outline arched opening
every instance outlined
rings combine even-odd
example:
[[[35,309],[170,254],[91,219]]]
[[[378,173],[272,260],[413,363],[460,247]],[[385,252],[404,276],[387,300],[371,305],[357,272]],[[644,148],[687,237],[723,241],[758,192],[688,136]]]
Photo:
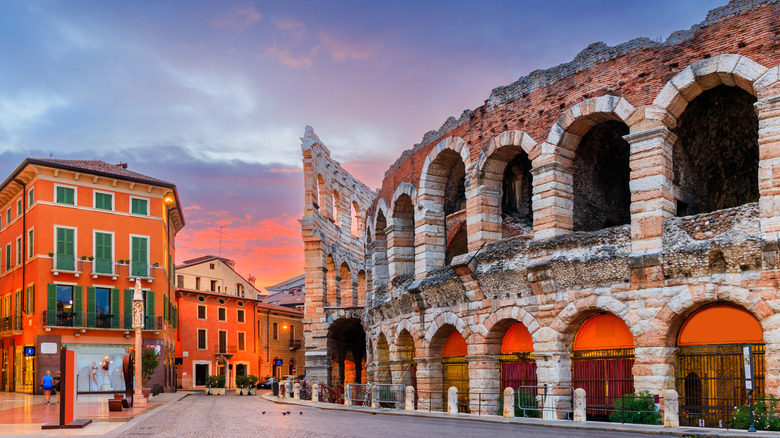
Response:
[[[339,285],[337,279],[338,273],[336,269],[333,257],[329,254],[326,258],[326,268],[324,273],[326,282],[326,306],[338,306],[339,294]]]
[[[350,229],[351,235],[356,236],[360,236],[360,219],[358,214],[359,208],[356,202],[352,202],[350,205]]]
[[[458,331],[453,329],[447,337],[442,352],[442,405],[447,407],[447,398],[449,387],[455,387],[458,391],[458,412],[462,412],[469,413],[469,382],[467,352],[467,346],[465,340]]]
[[[332,202],[333,208],[332,206],[333,218],[334,222],[337,227],[342,227],[342,219],[341,214],[342,216],[341,200],[340,195],[338,191],[334,189],[332,193]]]
[[[574,388],[583,388],[586,393],[586,413],[588,417],[604,421],[613,408],[615,401],[624,395],[634,393],[634,387],[632,369],[634,362],[634,349],[633,336],[625,323],[613,314],[604,313],[591,317],[581,325],[575,337],[572,355],[572,380]]]
[[[714,211],[759,201],[758,166],[759,158],[758,135],[758,117],[754,107],[755,97],[741,88],[722,85],[703,92],[690,102],[679,118],[674,133],[678,136],[673,148],[673,169],[677,203],[677,217]]]
[[[448,235],[447,250],[447,256],[446,263],[449,265],[454,257],[468,253],[468,236],[465,221],[459,223],[457,227],[449,237]]]
[[[747,355],[752,361],[754,398],[761,399],[765,397],[765,350],[762,327],[754,316],[742,308],[731,304],[719,303],[703,307],[687,318],[678,335],[677,341],[678,349],[675,360],[675,380],[680,402],[680,424],[687,426],[730,427],[735,407],[745,406],[748,402],[748,394],[745,384],[744,347],[753,353]]]
[[[401,194],[396,201],[393,210],[393,225],[391,235],[392,241],[390,247],[391,257],[390,276],[393,277],[403,275],[413,275],[415,267],[415,233],[414,210],[411,198],[405,194]]]
[[[328,333],[328,350],[330,355],[332,368],[330,385],[343,385],[347,383],[362,383],[366,381],[365,369],[366,351],[366,339],[364,330],[358,318],[340,318],[331,324]]]
[[[533,343],[530,333],[523,323],[517,322],[509,327],[505,333],[501,343],[500,359],[501,373],[501,390],[509,387],[513,388],[516,392],[522,389],[535,395],[535,386],[537,385],[536,368],[536,363],[530,354],[534,352]]]
[[[313,208],[318,209],[319,207],[320,186],[319,181],[322,176],[318,175],[313,178],[313,184],[311,194],[311,199]]]
[[[357,301],[354,305],[361,306],[365,306],[366,298],[366,272],[363,270],[359,270],[357,276]]]
[[[509,237],[519,233],[511,231],[518,229],[523,230],[533,227],[532,195],[532,164],[526,153],[521,150],[505,166],[502,185],[501,215],[503,224],[502,229],[502,237]]]
[[[629,130],[625,123],[618,121],[606,121],[593,126],[581,139],[575,152],[573,186],[574,207],[573,218],[573,231],[595,231],[601,229],[631,223],[630,210],[631,196],[629,186],[630,177],[629,158],[630,146],[623,136],[629,134]]]
[[[392,383],[392,379],[389,362],[389,345],[383,333],[380,333],[377,342],[377,346],[375,351],[376,357],[376,365],[377,367],[375,375],[375,383],[384,384],[388,384]]]
[[[414,361],[415,355],[414,340],[408,331],[404,329],[398,336],[397,345],[397,359],[399,362],[399,374],[396,383],[407,385],[417,388],[416,371],[416,365]]]
[[[321,213],[326,214],[332,208],[331,203],[331,196],[328,195],[327,190],[326,184],[324,178],[322,174],[318,174],[316,179],[317,185],[317,189],[318,193],[317,200],[318,204],[322,207]]]
[[[340,267],[340,299],[338,305],[344,307],[355,306],[354,299],[355,295],[354,292],[352,275],[348,265],[345,261]]]
[[[387,283],[389,278],[388,265],[388,257],[387,236],[384,231],[387,227],[387,222],[384,214],[382,210],[378,210],[376,214],[375,227],[375,233],[369,244],[369,249],[371,250],[373,266],[372,277],[374,291],[373,296],[373,300],[384,300],[387,292]]]

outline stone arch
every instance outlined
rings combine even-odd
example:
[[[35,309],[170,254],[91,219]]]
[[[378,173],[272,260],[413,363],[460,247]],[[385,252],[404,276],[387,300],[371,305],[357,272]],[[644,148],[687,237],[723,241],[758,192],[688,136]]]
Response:
[[[428,353],[430,354],[434,338],[443,326],[450,326],[454,329],[460,332],[467,344],[471,344],[470,339],[473,333],[471,329],[459,316],[452,312],[443,312],[434,319],[429,326],[424,336],[425,343],[428,349]],[[448,330],[445,335],[450,333]]]
[[[639,324],[639,320],[635,313],[631,312],[628,305],[609,296],[598,296],[592,295],[587,298],[572,302],[563,309],[550,324],[549,329],[554,331],[557,351],[571,351],[575,335],[582,324],[589,318],[600,313],[610,313],[621,319],[636,338],[646,326]],[[542,341],[542,337],[547,335],[545,330],[537,330],[531,333],[535,343]]]
[[[376,206],[372,220],[373,227],[372,227],[376,234],[380,231],[377,225],[377,221],[380,212],[385,218],[389,218],[388,213],[389,209],[384,199],[380,198]],[[381,231],[384,233],[384,230]],[[373,237],[374,239],[377,237]]]
[[[352,315],[347,315],[346,312],[341,312],[338,317],[333,319],[328,328],[327,345],[330,358],[332,371],[329,376],[329,384],[335,383],[339,384],[348,383],[361,383],[365,382],[365,363],[367,351],[366,333],[360,319]],[[350,360],[354,369],[350,369],[349,364]]]
[[[666,111],[674,121],[680,116],[691,101],[704,91],[720,85],[736,86],[755,96],[759,90],[768,84],[760,83],[753,87],[756,83],[769,69],[745,56],[733,54],[722,54],[693,63],[681,71],[666,83],[654,100],[652,105]]]
[[[514,236],[515,227],[503,227],[503,219],[509,216],[522,222],[528,221],[527,226],[532,226],[532,162],[539,154],[541,149],[533,138],[523,131],[511,130],[505,131],[491,139],[480,153],[476,167],[476,179],[477,183],[475,199],[479,206],[479,210],[483,212],[481,221],[472,225],[469,234],[474,236],[474,245],[497,240],[501,238]]]
[[[388,209],[384,199],[379,199],[373,219],[373,227],[374,233],[371,239],[367,239],[367,247],[370,253],[372,268],[370,273],[372,286],[373,298],[376,300],[383,300],[386,295],[389,277],[388,256],[388,237],[386,233],[387,225],[387,215]]]
[[[387,338],[381,330],[377,336],[376,340],[375,355],[375,360],[376,366],[374,383],[387,384],[392,382],[392,379],[390,365],[390,351]]]
[[[367,283],[366,274],[366,270],[360,269],[357,273],[357,284],[356,297],[357,303],[354,305],[360,306],[364,306],[366,301]]]
[[[339,275],[336,266],[339,266],[336,259],[332,254],[328,254],[325,258],[325,277],[326,283],[325,287],[326,293],[326,305],[331,306],[338,306],[338,301],[340,286],[340,282],[338,281]]]
[[[396,326],[394,331],[393,342],[393,346],[397,343],[400,335],[404,330],[411,336],[415,350],[415,353],[420,346],[423,339],[420,334],[416,329],[414,324],[408,319],[402,319]]]
[[[318,173],[316,177],[318,194],[317,196],[318,200],[317,201],[320,208],[321,213],[325,215],[332,215],[332,197],[329,191],[329,182],[323,177],[322,173]]]
[[[565,111],[558,119],[551,129],[546,142],[558,148],[564,149],[559,153],[572,161],[576,149],[583,135],[595,125],[610,120],[623,122],[628,126],[628,118],[635,112],[635,107],[624,98],[610,95],[605,95],[585,100],[575,105]]]
[[[343,217],[344,213],[342,196],[338,188],[334,187],[331,192],[332,200],[332,217],[336,226],[341,227],[344,219]]]
[[[466,220],[465,213],[468,201],[467,190],[470,185],[472,164],[469,157],[467,143],[459,137],[448,137],[439,142],[430,152],[424,162],[420,178],[419,202],[424,206],[421,216],[416,222],[424,234],[417,244],[415,266],[416,277],[421,278],[432,270],[444,266],[448,256],[444,235],[458,222]]]
[[[415,268],[415,208],[417,196],[415,187],[408,183],[403,183],[396,188],[391,205],[391,215],[388,219],[387,249],[388,255],[388,269],[390,278],[400,275],[413,275]]]
[[[484,334],[484,345],[485,351],[481,354],[498,354],[500,351],[501,341],[505,332],[510,326],[516,322],[522,323],[532,335],[541,327],[533,316],[524,309],[520,307],[512,305],[499,308],[490,315],[482,324]]]

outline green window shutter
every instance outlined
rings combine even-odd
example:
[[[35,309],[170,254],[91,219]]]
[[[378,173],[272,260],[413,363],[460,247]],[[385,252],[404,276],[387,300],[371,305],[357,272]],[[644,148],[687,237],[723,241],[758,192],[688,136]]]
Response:
[[[147,200],[139,199],[132,199],[131,204],[131,211],[133,214],[146,215],[148,214],[147,204],[148,206]]]
[[[144,237],[137,237],[133,236],[131,240],[131,270],[133,276],[137,276],[144,277],[148,276],[147,267],[147,245],[148,239]]]
[[[107,210],[112,210],[112,195],[108,194],[100,193],[95,193],[95,208]]]
[[[152,317],[155,315],[155,292],[153,291],[147,291],[146,296],[147,300],[146,305],[146,314]]]
[[[65,187],[58,187],[56,196],[57,196],[56,202],[63,204],[75,205],[75,198],[74,200],[75,191],[74,189]]]
[[[35,313],[35,285],[33,284],[29,286],[28,298],[29,296],[29,314],[32,315]]]
[[[74,311],[73,323],[74,327],[79,327],[83,326],[83,315],[84,311],[83,300],[83,286],[74,286],[73,299],[73,313]]]
[[[55,326],[57,319],[57,309],[56,284],[47,284],[47,319],[46,324],[49,326]]]
[[[132,305],[133,289],[124,289],[124,305],[123,309],[124,327],[126,329],[132,329]]]
[[[87,287],[87,327],[96,327],[96,292],[95,287]]]
[[[56,256],[57,258],[56,265],[58,269],[67,270],[75,270],[75,232],[73,229],[61,228],[57,228],[57,241]]]
[[[174,329],[177,329],[178,319],[178,310],[176,306],[173,306],[173,319],[172,324]]]
[[[120,326],[120,290],[116,288],[111,288],[111,307],[112,321],[111,328],[119,328]]]
[[[95,248],[96,252],[95,257],[95,272],[100,273],[109,274],[113,273],[113,260],[112,235],[107,233],[103,233],[95,232]]]

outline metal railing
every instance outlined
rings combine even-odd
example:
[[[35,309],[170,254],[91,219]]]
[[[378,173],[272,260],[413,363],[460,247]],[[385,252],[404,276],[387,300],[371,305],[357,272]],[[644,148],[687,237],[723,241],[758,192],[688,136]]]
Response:
[[[8,331],[12,330],[13,324],[13,318],[9,316],[10,317],[6,317],[0,318],[0,332]]]
[[[130,264],[129,277],[136,278],[136,277],[141,278],[149,278],[150,268],[150,264],[141,262],[131,261]]]
[[[446,395],[442,398],[442,391],[416,391],[415,409],[418,410],[432,412],[446,412],[447,410]]]
[[[615,398],[604,396],[596,396],[592,398],[598,402],[602,399],[606,400],[600,403],[600,408],[591,410],[589,419],[596,421],[607,421],[617,423],[624,423],[643,424],[660,425],[663,413],[660,409],[659,397],[646,393],[637,393],[625,394],[620,397]]]
[[[345,396],[352,406],[371,406],[371,385],[361,384],[347,384],[344,388]]]
[[[73,272],[82,272],[80,271],[77,259],[75,255],[61,254],[54,254],[52,257],[52,271]]]
[[[115,264],[113,259],[97,259],[92,260],[92,275],[116,275],[115,269]]]
[[[405,403],[405,393],[406,385],[400,384],[374,384],[372,388],[371,394],[377,407],[396,409],[404,409]]]
[[[319,391],[319,400],[322,402],[340,404],[344,404],[344,387],[341,385],[334,385],[330,386],[323,384],[319,384],[319,388],[316,389]]]
[[[289,342],[289,349],[292,350],[300,349],[302,345],[302,341],[299,339],[290,339]]]
[[[225,344],[220,345],[218,344],[215,348],[215,354],[235,354],[237,351],[237,346],[233,345],[223,345]]]
[[[132,315],[125,315],[113,314],[100,314],[93,312],[75,312],[53,311],[44,310],[42,315],[43,325],[50,327],[98,328],[99,329],[132,329]],[[144,330],[162,330],[162,316],[146,316]],[[125,325],[121,326],[122,319],[124,319]]]
[[[309,385],[306,380],[301,380],[299,381],[300,385],[300,398],[303,400],[311,400],[312,398],[312,390],[311,385]]]

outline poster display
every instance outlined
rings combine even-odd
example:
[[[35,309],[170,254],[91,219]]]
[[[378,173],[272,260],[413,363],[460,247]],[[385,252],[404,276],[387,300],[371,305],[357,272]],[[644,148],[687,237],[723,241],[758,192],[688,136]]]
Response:
[[[67,349],[77,352],[77,378],[76,387],[78,392],[117,391],[125,391],[125,386],[122,369],[122,356],[130,351],[128,345],[98,345],[68,344]]]

